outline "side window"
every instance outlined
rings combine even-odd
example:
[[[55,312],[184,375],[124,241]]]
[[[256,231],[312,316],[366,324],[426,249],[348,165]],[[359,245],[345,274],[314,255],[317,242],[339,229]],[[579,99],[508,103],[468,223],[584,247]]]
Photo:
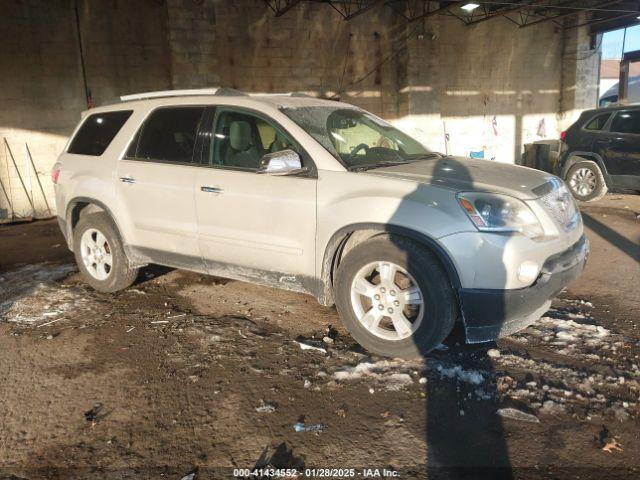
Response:
[[[87,117],[71,142],[67,152],[73,154],[96,156],[102,155],[116,135],[134,111],[127,110],[125,111],[117,111],[94,114]]]
[[[622,111],[617,113],[612,122],[610,130],[617,133],[623,133],[640,134],[640,110],[638,111]]]
[[[266,154],[288,149],[298,150],[293,142],[279,129],[272,124],[259,117],[248,113],[221,110],[216,117],[211,148],[209,148],[209,164],[247,170],[255,170],[259,167],[261,158]]]
[[[597,116],[589,121],[584,128],[587,130],[602,130],[604,127],[610,116],[609,112],[608,114],[602,114]]]
[[[172,162],[189,163],[193,162],[193,153],[199,124],[204,112],[204,107],[167,107],[158,109],[151,113],[136,135],[127,152],[127,158],[155,160]]]

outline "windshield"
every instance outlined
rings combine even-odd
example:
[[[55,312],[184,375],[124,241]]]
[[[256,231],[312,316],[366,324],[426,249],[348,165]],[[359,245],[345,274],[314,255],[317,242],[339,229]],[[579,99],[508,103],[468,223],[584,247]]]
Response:
[[[316,106],[312,107],[285,108],[281,110],[349,168],[353,170],[409,162],[435,155],[420,143],[374,115],[358,109]]]

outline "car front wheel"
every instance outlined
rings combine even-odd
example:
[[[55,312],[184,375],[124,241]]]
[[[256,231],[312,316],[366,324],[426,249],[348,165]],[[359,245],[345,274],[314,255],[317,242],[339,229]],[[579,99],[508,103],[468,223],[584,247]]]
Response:
[[[389,357],[412,358],[428,352],[437,346],[448,336],[458,315],[457,303],[447,275],[440,263],[429,251],[414,242],[402,237],[381,235],[358,245],[348,252],[338,267],[335,284],[335,295],[337,308],[345,325],[357,342],[371,352]]]

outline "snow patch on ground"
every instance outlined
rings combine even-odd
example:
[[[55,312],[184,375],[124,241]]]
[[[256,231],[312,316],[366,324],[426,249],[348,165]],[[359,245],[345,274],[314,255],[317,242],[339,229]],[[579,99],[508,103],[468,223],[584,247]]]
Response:
[[[580,310],[571,309],[557,310],[553,309],[548,312],[548,316],[543,317],[538,321],[512,337],[515,340],[525,344],[540,342],[555,348],[556,353],[583,359],[599,360],[606,351],[615,351],[620,345],[620,340],[607,329],[600,325],[588,314]]]
[[[86,300],[75,290],[60,284],[56,282],[77,271],[73,264],[60,264],[40,263],[23,267],[0,276],[0,320],[19,323],[42,324],[55,321],[67,312],[84,304]]]
[[[376,362],[366,361],[356,364],[358,365],[344,367],[337,370],[332,374],[332,378],[339,382],[349,382],[364,379],[373,379],[378,383],[383,385],[385,389],[392,391],[396,391],[414,383],[413,377],[408,373],[422,367],[418,362],[414,362],[398,360],[381,360]]]
[[[477,370],[466,370],[458,365],[451,367],[446,368],[441,365],[438,365],[437,370],[441,376],[449,378],[455,378],[460,381],[474,385],[481,385],[484,381],[484,375]]]

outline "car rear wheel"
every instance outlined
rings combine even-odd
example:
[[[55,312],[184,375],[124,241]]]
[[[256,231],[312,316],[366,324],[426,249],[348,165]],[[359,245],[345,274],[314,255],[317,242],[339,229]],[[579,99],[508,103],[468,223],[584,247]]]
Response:
[[[384,235],[357,245],[342,260],[336,273],[335,294],[337,308],[345,325],[355,339],[368,350],[374,353],[390,357],[413,358],[430,351],[442,342],[450,332],[458,314],[457,303],[447,275],[440,263],[431,253],[416,243],[404,238]]]
[[[95,289],[101,292],[114,292],[128,287],[137,279],[138,269],[130,267],[123,248],[118,232],[109,216],[104,213],[93,213],[88,215],[81,217],[73,231],[73,243],[76,262],[85,281]]]
[[[602,198],[606,193],[608,189],[602,172],[595,162],[587,161],[575,163],[567,172],[566,181],[571,192],[576,199],[583,201],[593,201]]]

